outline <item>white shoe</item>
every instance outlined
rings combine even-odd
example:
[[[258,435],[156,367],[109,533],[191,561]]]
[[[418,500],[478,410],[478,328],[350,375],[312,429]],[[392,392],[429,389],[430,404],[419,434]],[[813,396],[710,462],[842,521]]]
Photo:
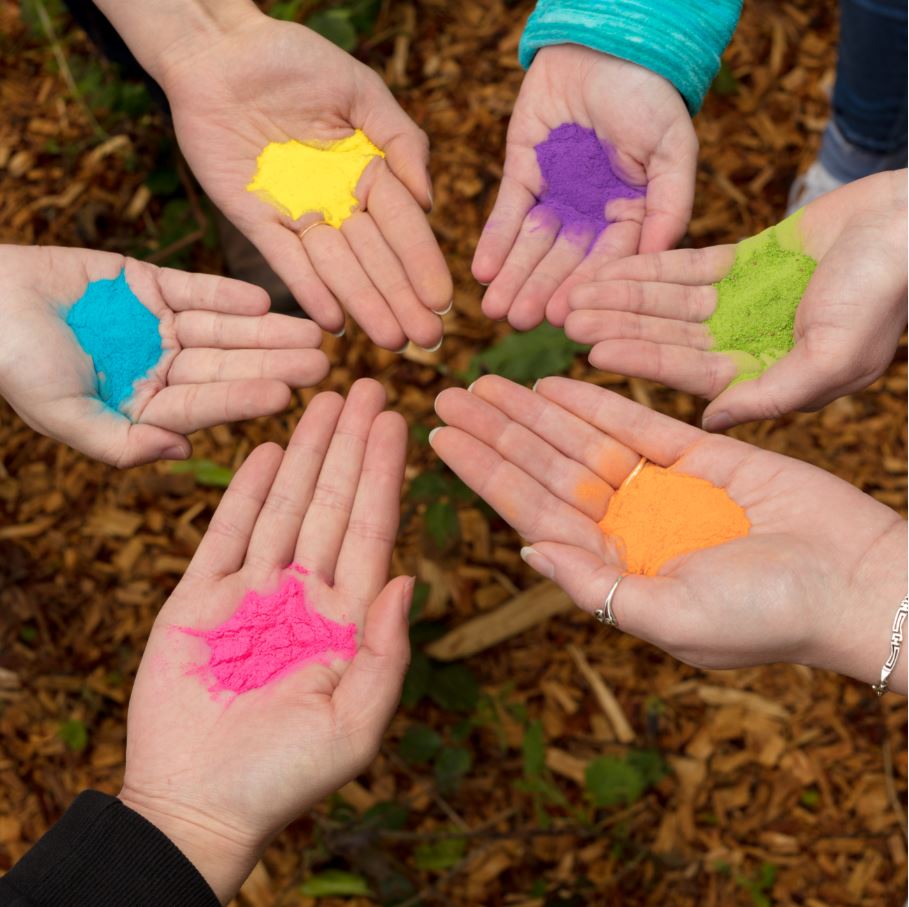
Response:
[[[845,181],[840,180],[831,174],[817,159],[806,171],[795,179],[790,189],[786,214],[788,216],[817,198],[844,185]]]

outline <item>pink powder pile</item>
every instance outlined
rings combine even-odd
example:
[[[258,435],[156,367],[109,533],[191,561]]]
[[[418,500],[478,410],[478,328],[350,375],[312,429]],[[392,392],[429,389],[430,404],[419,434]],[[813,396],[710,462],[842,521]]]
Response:
[[[286,576],[277,591],[265,595],[250,589],[232,616],[225,622],[209,630],[198,630],[184,627],[176,628],[183,632],[204,639],[211,649],[208,663],[193,668],[190,673],[210,675],[212,682],[208,689],[213,693],[227,691],[238,694],[257,688],[288,673],[294,668],[310,662],[329,663],[333,657],[351,659],[356,652],[356,623],[341,625],[317,613],[308,602],[303,583],[295,576]],[[293,569],[305,574],[305,570],[294,565]]]

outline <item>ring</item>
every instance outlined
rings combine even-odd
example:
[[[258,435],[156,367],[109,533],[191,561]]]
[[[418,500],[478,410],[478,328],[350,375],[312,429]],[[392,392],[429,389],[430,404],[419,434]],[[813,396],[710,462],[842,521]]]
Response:
[[[604,607],[595,611],[594,614],[595,619],[602,624],[608,625],[618,630],[618,624],[613,611],[612,606],[613,599],[621,581],[624,577],[624,574],[620,574],[615,581],[608,593],[604,603]]]
[[[328,225],[325,220],[321,220],[309,225],[302,230],[297,233],[299,239],[302,241],[307,233],[311,230],[318,226],[323,225]]]
[[[637,464],[634,468],[624,480],[619,487],[626,487],[640,472],[649,461],[645,456],[642,456]]]

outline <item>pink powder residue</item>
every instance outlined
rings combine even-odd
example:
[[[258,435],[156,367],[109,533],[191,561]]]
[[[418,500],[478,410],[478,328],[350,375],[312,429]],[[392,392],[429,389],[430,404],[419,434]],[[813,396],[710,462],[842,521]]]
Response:
[[[265,595],[250,589],[232,616],[225,622],[209,630],[200,630],[184,627],[175,628],[187,634],[204,639],[210,647],[209,661],[192,669],[191,673],[210,675],[212,682],[208,689],[213,693],[227,691],[238,694],[260,687],[307,663],[316,662],[327,664],[334,657],[349,659],[356,654],[356,623],[341,625],[319,614],[309,603],[303,583],[295,576],[286,576],[276,591]],[[305,575],[307,571],[295,564],[291,568]]]

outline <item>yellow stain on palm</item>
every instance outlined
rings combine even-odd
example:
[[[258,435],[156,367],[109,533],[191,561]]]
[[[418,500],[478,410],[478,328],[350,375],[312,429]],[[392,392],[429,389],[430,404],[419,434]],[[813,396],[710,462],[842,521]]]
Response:
[[[350,136],[333,142],[273,142],[267,145],[257,158],[257,172],[246,188],[255,193],[294,220],[309,212],[319,212],[327,224],[337,228],[357,209],[358,202],[354,193],[359,180],[370,161],[385,154],[358,129]]]

